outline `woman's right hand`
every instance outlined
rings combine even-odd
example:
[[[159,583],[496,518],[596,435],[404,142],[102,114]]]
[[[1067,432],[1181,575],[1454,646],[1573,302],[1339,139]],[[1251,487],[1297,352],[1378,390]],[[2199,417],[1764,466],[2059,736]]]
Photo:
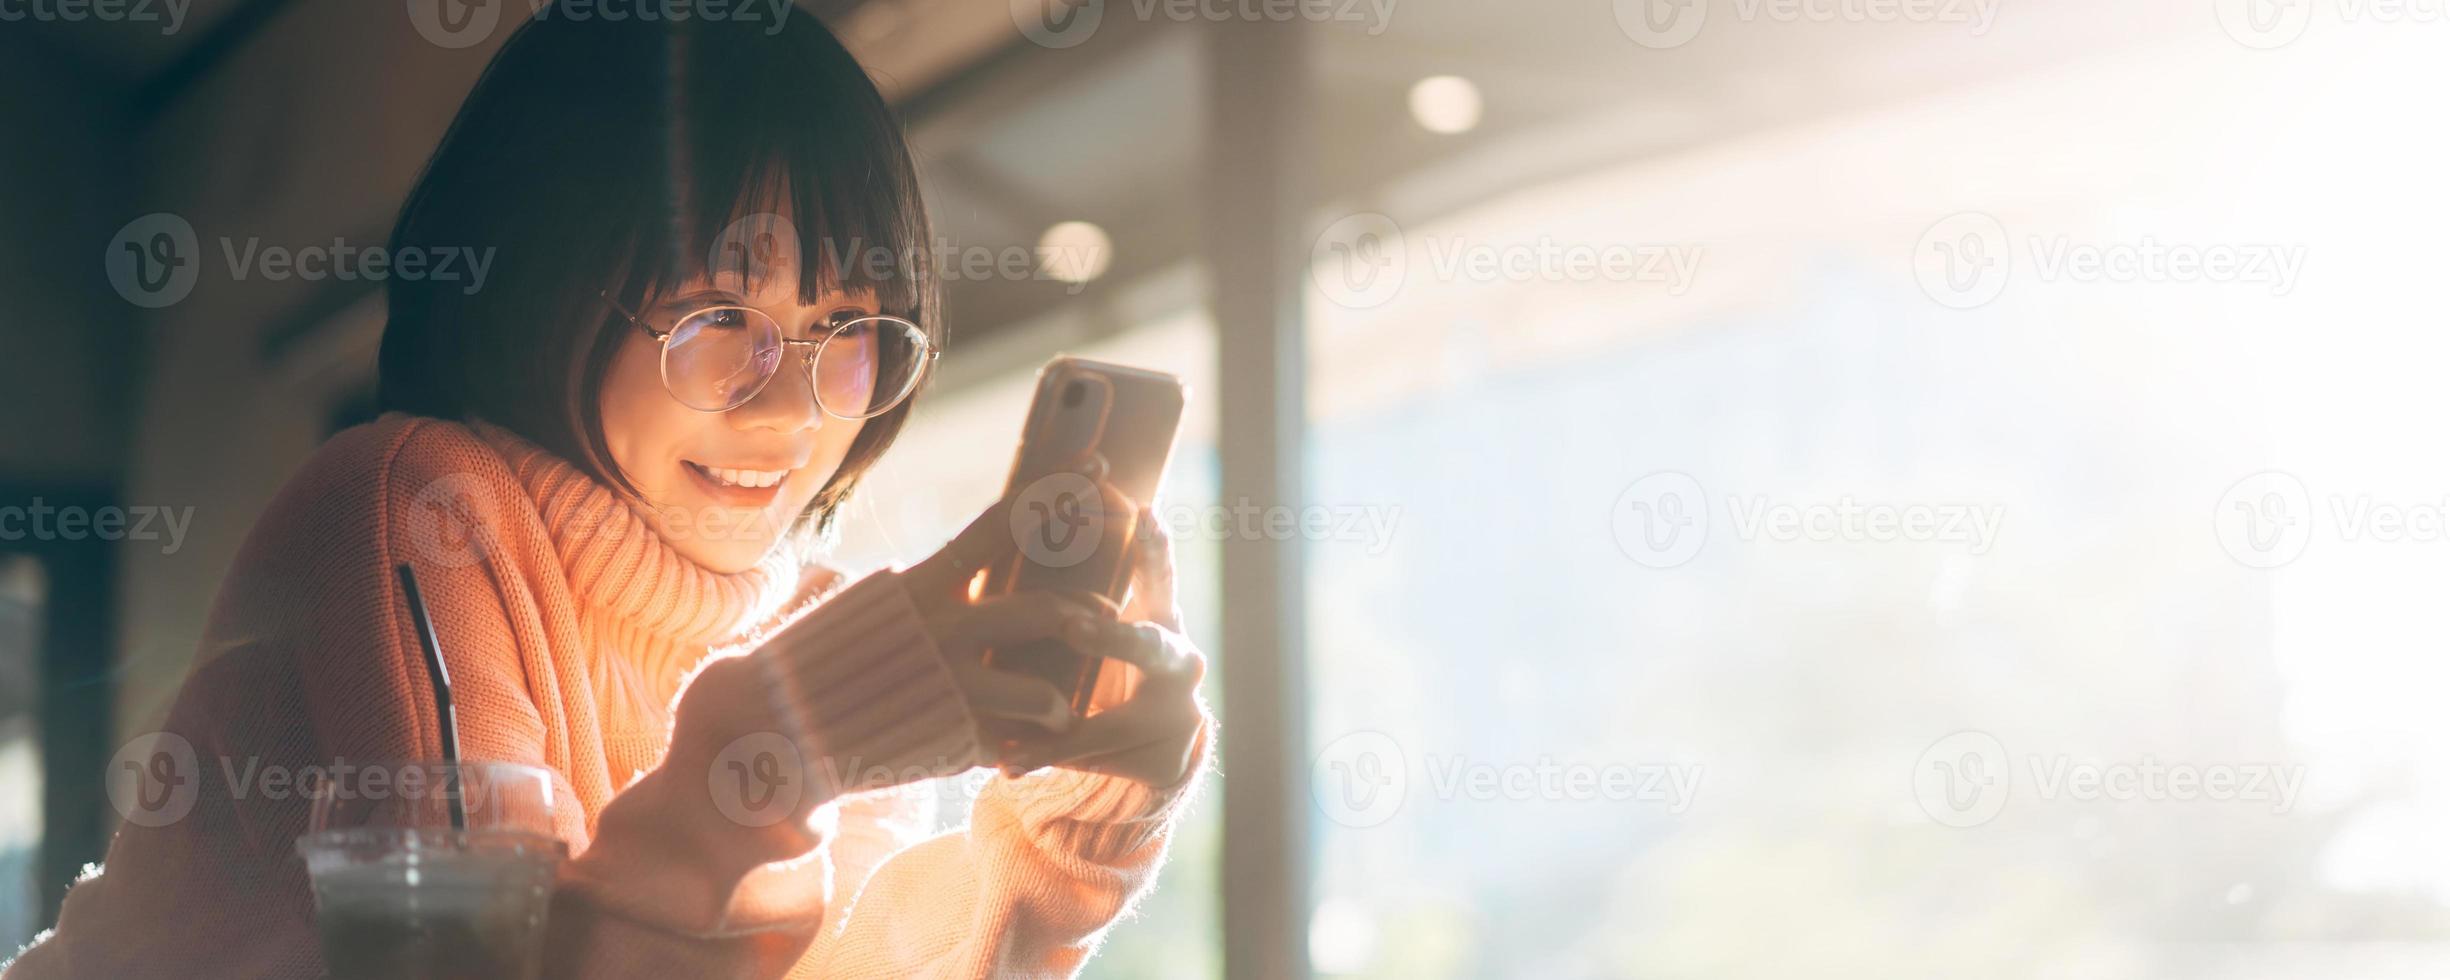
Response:
[[[952,672],[979,727],[979,745],[991,754],[1018,737],[1067,732],[1077,720],[1063,691],[1043,679],[985,666],[982,659],[989,648],[1057,638],[1082,647],[1099,635],[1102,622],[1115,618],[1107,605],[1094,596],[1030,590],[972,601],[970,589],[982,570],[1018,554],[1020,540],[1033,529],[1034,518],[1010,496],[987,508],[937,553],[900,573],[909,595]]]
[[[1018,553],[1010,500],[989,508],[935,555],[877,585],[902,591],[918,614],[918,625],[942,657],[974,731],[943,734],[975,748],[976,756],[890,760],[869,757],[887,747],[868,744],[873,715],[837,731],[845,719],[809,718],[811,743],[801,746],[800,764],[869,767],[827,783],[832,790],[875,788],[867,778],[906,779],[917,769],[952,775],[963,765],[997,765],[1008,745],[1070,731],[1074,721],[1066,695],[1045,680],[986,667],[981,660],[988,648],[1056,638],[1081,646],[1101,635],[1099,620],[1111,618],[1093,598],[1032,591],[971,602],[968,587],[980,569]],[[737,788],[745,800],[753,787],[725,778],[735,755],[759,749],[774,735],[775,716],[741,707],[770,703],[777,684],[799,692],[800,672],[829,657],[830,627],[823,607],[770,639],[755,655],[717,659],[694,676],[677,704],[673,745],[663,767],[645,781],[659,783],[658,799],[705,801],[712,785],[718,810],[729,801],[723,790]],[[817,842],[804,820],[766,812],[759,803],[751,821],[726,811],[727,821],[682,820],[668,813],[638,818],[656,826],[701,826],[713,840],[687,845],[708,853],[732,853],[741,867],[800,855]],[[801,817],[832,796],[792,793],[791,817]],[[887,740],[905,750],[913,733],[898,733]],[[797,785],[816,785],[813,774]],[[819,630],[803,638],[796,630]]]

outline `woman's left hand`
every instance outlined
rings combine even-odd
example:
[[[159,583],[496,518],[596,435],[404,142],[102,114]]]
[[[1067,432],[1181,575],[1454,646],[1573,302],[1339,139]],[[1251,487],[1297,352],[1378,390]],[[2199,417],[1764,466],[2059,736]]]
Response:
[[[1208,714],[1197,693],[1207,660],[1183,632],[1177,602],[1172,544],[1162,525],[1144,511],[1134,534],[1134,571],[1131,598],[1112,621],[1099,621],[1066,637],[1077,649],[1106,658],[1088,716],[1066,732],[1017,742],[999,763],[1007,776],[1049,766],[1112,774],[1155,787],[1172,787],[1188,776]]]

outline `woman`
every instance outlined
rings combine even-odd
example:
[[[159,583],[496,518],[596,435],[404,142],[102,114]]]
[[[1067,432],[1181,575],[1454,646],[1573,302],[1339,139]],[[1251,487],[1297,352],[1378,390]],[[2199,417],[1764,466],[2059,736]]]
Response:
[[[394,281],[380,364],[381,419],[337,435],[292,479],[253,530],[222,588],[190,678],[165,725],[202,759],[193,811],[163,826],[126,825],[101,870],[72,889],[56,929],[12,966],[7,977],[314,977],[320,970],[309,887],[291,849],[309,809],[299,794],[250,793],[224,771],[437,756],[438,727],[395,562],[413,563],[452,675],[464,756],[549,767],[570,851],[550,909],[547,972],[565,977],[1070,975],[1156,873],[1171,825],[1207,756],[1211,724],[1194,691],[1203,663],[1173,622],[1170,558],[1148,524],[1131,609],[1041,593],[970,602],[972,574],[1013,548],[1012,511],[1000,504],[919,566],[846,585],[807,554],[903,423],[942,334],[916,177],[894,120],[867,76],[820,23],[795,9],[783,25],[576,19],[551,6],[509,40],[468,99],[399,215],[393,252],[454,245],[495,250],[487,288]],[[1073,719],[1052,686],[978,665],[986,646],[1055,637],[1118,663],[1088,719]],[[751,819],[709,779],[740,745],[779,734],[800,758],[798,801],[782,820]],[[905,796],[880,789],[982,765],[1000,767],[962,831],[919,842]]]

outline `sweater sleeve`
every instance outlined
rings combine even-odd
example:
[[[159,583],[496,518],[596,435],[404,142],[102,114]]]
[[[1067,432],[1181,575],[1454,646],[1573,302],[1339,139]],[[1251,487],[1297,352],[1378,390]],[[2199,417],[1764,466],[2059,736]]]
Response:
[[[1068,977],[1076,973],[1101,942],[1106,929],[1146,892],[1163,862],[1173,826],[1188,808],[1210,762],[1214,722],[1205,721],[1188,775],[1177,785],[1156,788],[1115,776],[1057,769],[1018,778],[992,777],[974,805],[968,827],[940,835],[892,855],[830,921],[794,976],[860,978]]]
[[[819,808],[850,791],[894,786],[971,769],[977,757],[973,724],[956,686],[896,577],[882,573],[848,588],[747,654],[717,660],[692,677],[678,707],[667,760],[607,805],[591,849],[569,864],[553,913],[552,974],[578,977],[710,975],[779,976],[799,958],[821,922],[830,883]]]

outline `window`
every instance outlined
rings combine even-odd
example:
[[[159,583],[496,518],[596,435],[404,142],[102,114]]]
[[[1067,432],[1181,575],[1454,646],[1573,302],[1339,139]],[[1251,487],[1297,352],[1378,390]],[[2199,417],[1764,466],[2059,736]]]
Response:
[[[2259,64],[2214,41],[2159,47],[1699,149],[1532,180],[1445,210],[1394,214],[1369,249],[1324,250],[1310,310],[1313,507],[1383,518],[1309,544],[1316,857],[1310,958],[1323,976],[1905,976],[2211,977],[2441,971],[2450,867],[2433,839],[2450,747],[2436,718],[2442,534],[2440,418],[2438,303],[2407,262],[2432,255],[2444,145],[2433,128],[2396,123],[2440,72],[2360,47]],[[2313,255],[2295,284],[2085,274],[2063,255],[2223,248]],[[2008,279],[1989,301],[1964,303],[1967,280],[1917,280],[1972,213],[2001,227],[1987,260]],[[1617,280],[1538,265],[1543,248],[1623,248],[1660,274]],[[2294,562],[2266,560],[2287,534],[2313,537]],[[1371,275],[1401,275],[1401,289],[1371,295]]]
[[[39,561],[33,557],[0,555],[0,949],[15,951],[43,927],[41,847],[43,832],[43,769],[36,696],[44,689],[40,664],[39,627],[44,598],[44,578]]]

